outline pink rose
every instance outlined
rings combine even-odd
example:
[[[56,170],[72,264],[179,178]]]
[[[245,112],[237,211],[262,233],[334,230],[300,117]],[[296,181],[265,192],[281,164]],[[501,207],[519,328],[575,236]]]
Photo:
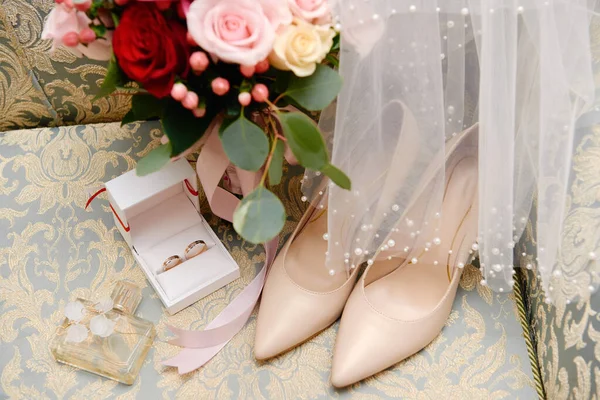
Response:
[[[90,59],[103,61],[107,61],[111,59],[112,53],[112,32],[107,32],[104,36],[104,38],[99,38],[92,42],[86,45],[80,44],[74,48],[67,48],[80,58],[79,52],[84,56]]]
[[[258,2],[262,8],[266,16],[276,31],[283,26],[288,25],[292,23],[293,16],[288,6],[284,4],[283,0],[258,0]]]
[[[316,24],[326,24],[331,22],[331,12],[327,0],[288,0],[290,9],[293,15],[308,22]]]
[[[47,17],[42,34],[42,39],[48,40],[52,40],[52,46],[51,51],[55,51],[56,48],[63,45],[62,41],[65,34],[73,32],[79,35],[82,30],[89,27],[91,21],[84,12],[78,11],[74,8],[63,4],[57,4]],[[67,47],[67,49],[80,58],[83,55],[89,58],[97,60],[109,60],[111,56],[111,36],[107,33],[106,38],[96,40],[86,45],[79,44],[75,47]]]
[[[292,17],[288,6],[281,0],[202,0],[192,2],[187,17],[187,22],[189,33],[199,46],[212,55],[226,62],[252,66],[262,61],[268,56],[272,49],[275,37],[275,33],[279,26],[291,23]]]
[[[62,40],[66,33],[75,32],[78,36],[82,29],[87,28],[91,22],[91,21],[84,12],[78,11],[74,7],[69,7],[64,4],[57,4],[55,8],[51,11],[46,20],[42,34],[42,39],[49,39],[53,41],[52,50],[53,50],[62,45]]]

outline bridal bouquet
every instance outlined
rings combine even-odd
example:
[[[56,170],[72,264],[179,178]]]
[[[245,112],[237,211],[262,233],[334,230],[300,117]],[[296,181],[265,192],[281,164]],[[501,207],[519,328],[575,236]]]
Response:
[[[334,100],[342,85],[341,78],[329,65],[336,65],[339,36],[333,25],[327,0],[184,0],[177,1],[126,0],[57,0],[46,22],[42,37],[53,40],[53,47],[65,46],[77,54],[109,61],[108,71],[98,97],[127,93],[133,94],[131,110],[124,117],[123,124],[141,120],[160,119],[166,137],[162,144],[138,163],[137,172],[141,176],[158,170],[174,157],[179,157],[204,143],[211,132],[217,133],[226,156],[236,168],[257,173],[256,188],[244,198],[236,209],[233,219],[235,229],[246,239],[255,243],[265,242],[280,233],[286,218],[284,208],[279,199],[265,186],[280,183],[284,155],[289,148],[298,164],[324,174],[341,187],[350,189],[350,181],[344,173],[331,164],[324,141],[316,125],[307,113],[321,110]]]

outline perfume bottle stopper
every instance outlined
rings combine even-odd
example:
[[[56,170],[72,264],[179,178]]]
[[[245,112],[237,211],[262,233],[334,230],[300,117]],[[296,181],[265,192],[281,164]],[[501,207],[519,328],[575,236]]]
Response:
[[[111,295],[114,303],[114,308],[128,314],[133,314],[141,302],[142,300],[142,292],[139,287],[131,283],[124,281],[117,281]]]

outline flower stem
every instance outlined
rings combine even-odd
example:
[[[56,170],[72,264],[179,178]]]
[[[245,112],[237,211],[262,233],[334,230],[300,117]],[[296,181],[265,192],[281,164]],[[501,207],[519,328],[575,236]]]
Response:
[[[279,136],[276,129],[276,126],[271,116],[268,117],[268,118],[274,135],[270,151],[266,161],[264,171],[259,184],[260,186],[264,186],[265,181],[271,164],[276,147]]]
[[[285,96],[285,93],[280,94],[276,99],[275,99],[273,103],[276,104]]]
[[[270,102],[267,98],[265,101],[270,107],[274,112],[278,113],[280,112],[279,109],[275,104],[279,99],[279,96],[275,101],[274,103]]]

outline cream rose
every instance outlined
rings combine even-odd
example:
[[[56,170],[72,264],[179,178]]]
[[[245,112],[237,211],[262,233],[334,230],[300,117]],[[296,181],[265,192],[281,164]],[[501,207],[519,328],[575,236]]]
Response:
[[[299,19],[295,19],[292,24],[285,27],[276,37],[273,50],[269,56],[269,60],[272,66],[281,70],[291,70],[296,76],[303,77],[309,76],[314,73],[317,64],[321,62],[326,56],[333,45],[333,39],[335,35],[335,31],[329,26],[319,26],[311,24]]]

